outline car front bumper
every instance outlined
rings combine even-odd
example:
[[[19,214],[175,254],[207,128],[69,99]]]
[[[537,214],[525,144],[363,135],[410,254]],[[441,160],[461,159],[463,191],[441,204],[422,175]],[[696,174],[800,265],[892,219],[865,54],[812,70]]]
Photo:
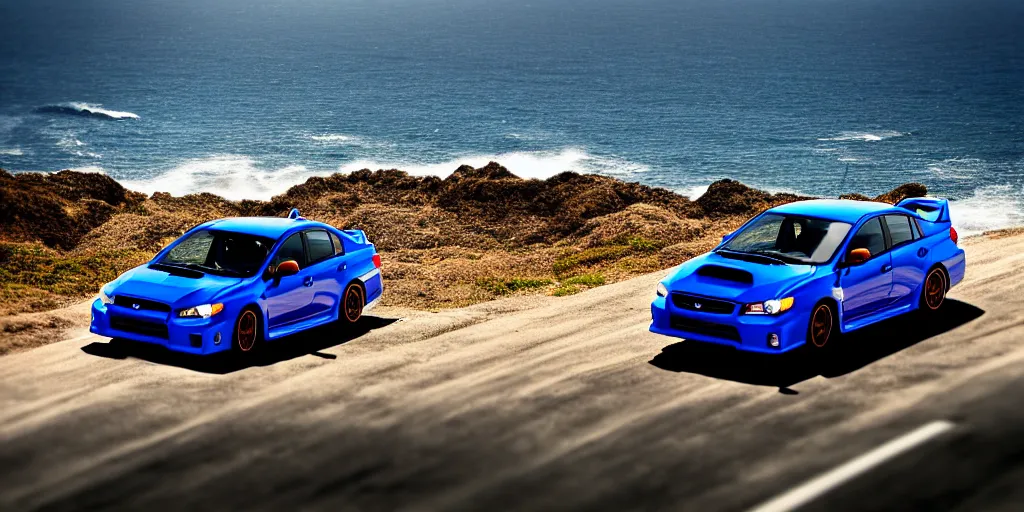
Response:
[[[802,315],[795,308],[778,315],[740,315],[737,311],[730,314],[720,314],[695,311],[678,308],[664,297],[657,297],[651,304],[652,322],[649,330],[654,333],[696,341],[730,346],[740,350],[762,353],[778,354],[790,351],[805,343],[808,320],[807,315]],[[769,346],[769,337],[772,333],[779,337],[779,347]]]
[[[210,318],[174,318],[170,312],[137,310],[112,304],[104,304],[100,299],[96,299],[91,306],[90,332],[112,338],[120,338],[144,342],[163,346],[171,350],[191,354],[209,354],[226,350],[231,347],[233,325],[225,311]]]

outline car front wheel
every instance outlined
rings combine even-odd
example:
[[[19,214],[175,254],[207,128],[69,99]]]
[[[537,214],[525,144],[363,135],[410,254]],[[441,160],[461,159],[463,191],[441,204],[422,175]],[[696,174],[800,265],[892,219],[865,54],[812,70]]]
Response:
[[[250,353],[256,350],[260,338],[259,317],[253,309],[245,309],[239,316],[235,324],[233,336],[233,348],[237,351],[243,353]]]
[[[835,321],[836,315],[834,314],[830,305],[826,303],[820,303],[814,309],[811,314],[808,328],[808,344],[812,349],[819,350],[825,349],[830,343],[834,344],[837,336],[838,328]]]

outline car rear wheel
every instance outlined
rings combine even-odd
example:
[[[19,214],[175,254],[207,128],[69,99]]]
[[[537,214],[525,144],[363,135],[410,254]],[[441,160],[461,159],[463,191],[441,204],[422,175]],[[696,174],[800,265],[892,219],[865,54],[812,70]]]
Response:
[[[362,286],[356,283],[351,283],[346,288],[342,298],[341,311],[339,317],[346,324],[354,324],[360,320],[365,304],[365,295]]]
[[[820,303],[814,309],[811,314],[808,328],[808,342],[809,347],[815,350],[821,350],[835,343],[837,336],[838,329],[835,321],[836,317],[830,305],[826,303]]]
[[[245,309],[239,316],[235,324],[233,336],[233,347],[237,352],[244,353],[249,353],[253,352],[258,348],[260,339],[260,326],[259,317],[253,309]]]
[[[938,311],[945,302],[946,286],[946,274],[939,268],[933,268],[926,276],[922,289],[922,294],[920,304],[921,309],[927,312],[933,312]]]

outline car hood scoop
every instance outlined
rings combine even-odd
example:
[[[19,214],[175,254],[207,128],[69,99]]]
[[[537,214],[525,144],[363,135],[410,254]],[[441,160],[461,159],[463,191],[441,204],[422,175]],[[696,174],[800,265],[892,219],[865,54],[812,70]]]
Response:
[[[174,269],[173,273],[166,271],[158,265],[154,267],[142,266],[128,272],[114,285],[113,295],[124,295],[147,299],[168,304],[174,304],[181,301],[198,304],[206,303],[223,292],[241,283],[242,279],[201,273],[199,278],[188,275],[189,270]]]
[[[754,285],[754,277],[752,273],[746,270],[718,265],[709,264],[699,267],[696,272],[696,275],[706,277],[748,285]]]
[[[755,301],[768,299],[814,275],[816,267],[808,265],[772,265],[729,259],[712,253],[692,259],[683,265],[668,284],[670,291],[688,293],[700,296],[739,301],[751,300]]]

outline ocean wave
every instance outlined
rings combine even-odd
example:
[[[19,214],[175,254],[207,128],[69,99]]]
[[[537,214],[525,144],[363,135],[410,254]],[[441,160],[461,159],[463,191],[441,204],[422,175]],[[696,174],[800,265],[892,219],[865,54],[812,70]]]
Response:
[[[24,152],[19,148],[0,148],[0,155],[5,156],[23,156]]]
[[[116,111],[103,108],[101,104],[93,104],[78,102],[71,102],[67,103],[57,104],[38,107],[35,111],[38,113],[44,113],[70,115],[74,115],[114,120],[133,119],[141,119],[138,115],[132,112]]]
[[[852,131],[847,131],[831,137],[818,138],[817,141],[828,142],[853,142],[857,141],[868,142],[876,142],[888,139],[910,135],[910,132],[887,131],[883,131],[875,133]]]
[[[168,192],[174,195],[208,192],[233,200],[250,199],[269,199],[314,176],[325,176],[335,172],[348,173],[363,169],[400,169],[412,175],[447,177],[461,165],[481,167],[492,161],[499,162],[519,177],[544,179],[566,171],[618,175],[645,171],[647,167],[612,156],[595,156],[578,149],[566,149],[559,151],[467,156],[436,163],[421,163],[394,161],[357,160],[343,165],[337,169],[313,170],[299,164],[273,169],[264,169],[254,158],[238,155],[220,155],[202,159],[191,160],[151,178],[122,181],[127,188],[147,193]]]
[[[975,190],[971,196],[956,200],[950,201],[950,212],[952,223],[959,233],[964,236],[981,233],[987,231],[1024,225],[1024,189],[1008,185],[983,186]]]
[[[321,134],[319,135],[311,135],[310,139],[317,142],[332,143],[347,143],[358,142],[360,138],[342,134]]]
[[[85,166],[83,167],[75,167],[70,169],[70,170],[83,173],[106,174],[106,171],[102,167],[96,166]]]
[[[303,165],[288,166],[277,169],[261,169],[255,160],[249,157],[236,155],[219,155],[203,159],[190,160],[172,169],[152,178],[137,180],[127,180],[122,183],[127,188],[145,193],[166,192],[178,196],[194,193],[208,192],[231,200],[254,199],[267,199],[287,191],[290,187],[303,182],[310,177],[329,174],[333,171],[311,171]]]

